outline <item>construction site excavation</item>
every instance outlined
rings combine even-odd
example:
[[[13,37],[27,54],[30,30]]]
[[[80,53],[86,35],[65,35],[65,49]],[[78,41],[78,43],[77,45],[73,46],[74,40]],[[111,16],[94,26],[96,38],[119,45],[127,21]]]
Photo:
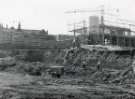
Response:
[[[133,28],[135,28],[135,24],[130,21],[116,18],[117,20],[108,19],[106,16],[105,10],[102,8],[99,10],[94,10],[100,12],[100,15],[92,15],[88,16],[85,20],[81,21],[81,27],[77,27],[77,23],[73,23],[73,28],[68,31],[73,35],[59,34],[61,35],[54,35],[50,34],[48,30],[42,29],[37,30],[27,29],[22,28],[21,22],[19,22],[17,28],[11,27],[4,27],[1,23],[0,28],[0,99],[135,99],[135,36],[135,32]],[[74,11],[67,11],[66,14],[73,14],[82,13],[93,12],[93,10],[72,10]]]

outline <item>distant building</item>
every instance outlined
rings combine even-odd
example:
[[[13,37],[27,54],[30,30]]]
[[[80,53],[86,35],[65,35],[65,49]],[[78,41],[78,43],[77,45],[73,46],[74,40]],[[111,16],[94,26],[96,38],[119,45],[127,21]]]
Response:
[[[94,33],[99,34],[100,32],[99,28],[100,26],[100,21],[98,16],[90,16],[89,21],[89,33]]]
[[[26,44],[30,42],[39,42],[37,43],[43,42],[47,40],[56,40],[54,36],[50,35],[48,35],[48,31],[41,29],[43,30],[37,30],[23,29],[22,30],[21,25],[19,22],[18,27],[17,29],[16,29],[12,27],[13,28],[5,28],[1,26],[0,27],[0,44],[9,43],[13,43],[11,44],[18,43],[22,43],[20,44],[24,43]]]
[[[71,40],[75,37],[72,35],[64,35],[60,34],[62,35],[57,35],[56,37],[57,41],[70,40]]]

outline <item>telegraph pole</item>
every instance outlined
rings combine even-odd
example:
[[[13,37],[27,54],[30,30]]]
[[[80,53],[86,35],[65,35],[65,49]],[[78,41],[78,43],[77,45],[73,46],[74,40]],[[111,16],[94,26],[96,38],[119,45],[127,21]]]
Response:
[[[101,30],[102,36],[102,40],[103,46],[105,44],[104,39],[104,28],[105,30],[104,25],[104,13],[105,15],[104,9],[104,5],[102,5],[101,8],[101,24],[102,32]]]
[[[83,28],[84,36],[86,34],[85,27],[86,26],[86,22],[87,21],[83,20]]]
[[[76,29],[75,31],[76,27],[76,24],[74,22],[74,31],[73,29],[74,35],[74,42],[76,42]]]
[[[74,21],[73,26],[73,34],[74,36],[73,43],[76,43],[76,29],[75,31],[76,27],[75,23],[76,24]],[[70,11],[64,12],[69,14],[73,13],[75,16],[77,12],[75,9],[74,11]]]

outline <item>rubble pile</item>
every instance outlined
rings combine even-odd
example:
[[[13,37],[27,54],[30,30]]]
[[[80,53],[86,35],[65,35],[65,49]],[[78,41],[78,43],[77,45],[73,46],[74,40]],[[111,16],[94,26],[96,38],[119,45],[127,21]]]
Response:
[[[74,77],[88,77],[89,80],[90,78],[92,82],[97,83],[95,82],[108,83],[123,83],[134,82],[132,78],[134,77],[133,75],[133,71],[131,65],[131,60],[132,62],[130,55],[125,55],[117,54],[113,52],[93,51],[81,48],[70,48],[72,49],[68,49],[58,50],[60,49],[49,51],[42,51],[43,55],[40,53],[37,55],[43,57],[43,60],[40,62],[37,61],[33,62],[23,61],[17,60],[15,64],[12,66],[4,66],[4,70],[8,71],[12,71],[16,72],[23,73],[31,75],[36,75],[41,76],[42,74],[46,74],[47,70],[50,65],[55,65],[64,66],[64,75]],[[35,52],[29,52],[29,54],[25,56],[27,59],[27,60],[32,58],[35,57],[35,59],[41,59],[37,57],[36,58],[38,51]]]
[[[129,83],[134,82],[134,77],[133,68],[131,67],[131,63],[132,61],[130,56],[126,55],[121,55],[113,53],[107,52],[103,52],[93,51],[93,52],[88,50],[82,49],[70,49],[69,51],[68,49],[64,59],[65,71],[67,75],[75,76],[77,77],[84,76],[88,76],[88,79],[90,79],[94,82],[106,83]]]
[[[70,48],[72,49],[55,50],[55,52],[50,51],[46,51],[43,56],[44,56],[44,60],[39,62],[17,61],[15,65],[13,66],[9,66],[4,70],[9,71],[15,71],[14,73],[18,72],[22,74],[22,73],[27,74],[24,76],[28,77],[28,78],[32,76],[30,83],[26,84],[15,85],[10,85],[8,89],[5,90],[5,93],[0,93],[0,97],[4,98],[5,99],[134,99],[135,95],[134,85],[135,81],[135,77],[132,66],[132,60],[130,55],[122,55],[114,52],[92,51],[80,48],[73,48],[75,49]],[[61,66],[63,71],[65,72],[59,77],[54,77],[48,74],[47,71],[51,67],[53,74],[58,72],[56,72],[56,67],[59,70],[60,65]],[[31,57],[27,57],[27,59],[31,59]],[[52,63],[56,65],[52,66]],[[34,52],[34,56],[36,56],[35,54]]]
[[[112,69],[122,69],[126,68],[130,65],[131,61],[131,56],[129,55],[121,55],[109,52],[105,52],[91,51],[83,49],[68,49],[70,50],[65,50],[67,51],[64,57],[64,65],[70,66],[83,67],[81,66],[86,65],[88,67],[96,67],[99,61],[100,61],[100,66],[102,63],[102,67]]]

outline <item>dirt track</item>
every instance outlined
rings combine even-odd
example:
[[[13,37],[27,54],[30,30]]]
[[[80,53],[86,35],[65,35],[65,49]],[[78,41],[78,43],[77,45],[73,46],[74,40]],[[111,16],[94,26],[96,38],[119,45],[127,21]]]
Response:
[[[26,74],[26,76],[22,74],[16,74],[5,72],[0,72],[0,87],[4,87],[9,85],[13,85],[26,84],[30,83],[32,81],[32,77],[31,76],[27,76]]]
[[[122,85],[118,84],[105,84],[91,83],[91,81],[89,80],[78,78],[73,79],[69,78],[64,79],[66,78],[57,79],[53,78],[53,79],[48,78],[34,77],[26,75],[9,73],[5,72],[1,72],[0,75],[0,88],[1,88],[0,92],[2,99],[4,96],[4,99],[90,99],[88,98],[97,99],[115,99],[130,99],[128,98],[134,99],[135,95],[135,88],[134,84],[126,84]],[[84,83],[85,81],[85,85]]]

